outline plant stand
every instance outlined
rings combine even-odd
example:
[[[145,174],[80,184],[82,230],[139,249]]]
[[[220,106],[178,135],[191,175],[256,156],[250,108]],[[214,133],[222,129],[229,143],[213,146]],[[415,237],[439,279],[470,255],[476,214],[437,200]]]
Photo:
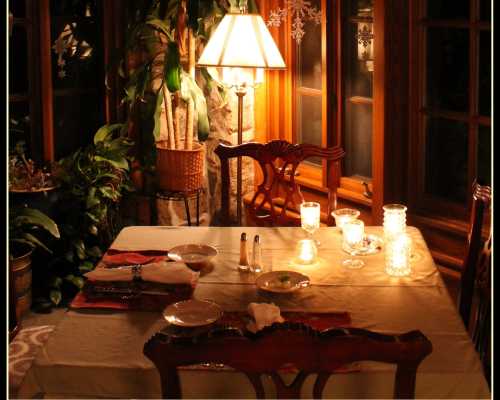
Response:
[[[188,199],[192,198],[196,198],[196,226],[199,226],[199,205],[200,195],[203,191],[203,188],[199,188],[191,191],[179,191],[161,190],[157,191],[156,195],[156,199],[161,200],[184,201],[186,215],[188,226],[192,226],[189,206]],[[156,226],[158,222],[158,216],[157,207],[153,207],[154,212],[152,218]]]

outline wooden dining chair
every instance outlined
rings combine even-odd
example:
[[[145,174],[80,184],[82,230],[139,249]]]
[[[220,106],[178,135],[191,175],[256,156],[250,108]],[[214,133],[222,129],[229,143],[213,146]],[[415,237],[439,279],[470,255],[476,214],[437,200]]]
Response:
[[[240,157],[250,157],[257,161],[262,172],[263,180],[258,186],[256,191],[249,197],[245,198],[245,203],[247,214],[251,221],[258,226],[300,226],[299,205],[305,200],[295,179],[299,165],[305,160],[318,157],[327,161],[327,176],[328,198],[327,223],[332,226],[334,220],[330,213],[336,208],[337,196],[337,190],[340,180],[340,163],[345,154],[344,150],[340,147],[323,148],[315,145],[307,144],[292,144],[283,140],[274,140],[264,144],[252,142],[232,146],[220,143],[215,150],[221,162],[221,221],[223,225],[231,225],[229,214],[229,198],[230,182],[229,159]]]
[[[300,398],[302,385],[309,374],[318,374],[313,387],[314,398],[321,398],[325,386],[330,376],[340,367],[354,362],[365,361],[374,361],[396,364],[394,398],[414,398],[414,394],[417,369],[421,361],[432,352],[432,343],[419,331],[413,331],[398,335],[385,335],[361,329],[332,329],[319,332],[299,323],[276,323],[254,334],[233,328],[214,329],[195,339],[177,341],[166,334],[160,332],[154,335],[144,346],[144,353],[155,365],[160,375],[163,398],[181,398],[182,394],[177,367],[207,363],[223,364],[245,374],[255,390],[256,398],[264,398],[265,394],[260,375],[270,375],[275,386],[277,398]],[[292,365],[300,371],[290,385],[286,385],[278,373],[282,367]]]
[[[487,253],[491,250],[484,246],[485,242],[482,234],[484,225],[485,215],[489,209],[491,201],[491,188],[488,186],[483,186],[474,182],[472,200],[472,205],[470,225],[467,241],[467,247],[462,270],[460,285],[458,309],[467,330],[470,326],[472,304],[478,277],[478,263],[485,260],[485,252]]]

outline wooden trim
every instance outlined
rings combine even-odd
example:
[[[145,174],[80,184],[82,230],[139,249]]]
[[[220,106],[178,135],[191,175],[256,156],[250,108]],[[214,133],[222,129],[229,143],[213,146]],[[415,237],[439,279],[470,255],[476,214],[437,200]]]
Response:
[[[360,96],[353,96],[348,98],[348,101],[353,104],[359,104],[372,105],[373,103],[373,99],[371,98]]]
[[[295,91],[301,95],[313,97],[318,97],[323,95],[323,90],[305,87],[299,87],[297,85]]]
[[[53,108],[53,95],[52,72],[51,49],[51,29],[50,6],[50,0],[40,0],[40,70],[41,92],[42,116],[43,148],[44,160],[54,162],[54,134],[53,127],[54,123]]]

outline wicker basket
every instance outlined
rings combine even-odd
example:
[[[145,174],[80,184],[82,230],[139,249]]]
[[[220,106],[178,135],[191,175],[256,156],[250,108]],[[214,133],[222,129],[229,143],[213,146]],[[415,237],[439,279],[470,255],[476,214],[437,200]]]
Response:
[[[203,181],[204,154],[202,145],[195,142],[192,150],[178,149],[168,149],[165,142],[158,142],[156,146],[157,150],[157,165],[158,185],[160,189],[171,191],[182,191],[186,192],[193,191],[202,187]]]

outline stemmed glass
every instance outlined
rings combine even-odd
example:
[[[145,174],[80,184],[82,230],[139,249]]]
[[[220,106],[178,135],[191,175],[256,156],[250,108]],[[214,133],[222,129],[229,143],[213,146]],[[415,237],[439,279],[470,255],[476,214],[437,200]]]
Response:
[[[309,239],[313,240],[313,235],[320,226],[320,204],[316,202],[303,202],[300,206],[301,222],[301,226],[308,234]],[[316,245],[319,246],[319,241],[315,240]]]
[[[363,243],[364,233],[364,224],[362,220],[352,219],[354,220],[347,221],[343,226],[342,233],[343,231],[344,250],[348,252],[352,256],[356,255],[356,247],[358,247]],[[365,264],[363,260],[350,258],[343,261],[342,265],[347,268],[356,269],[363,267]]]

